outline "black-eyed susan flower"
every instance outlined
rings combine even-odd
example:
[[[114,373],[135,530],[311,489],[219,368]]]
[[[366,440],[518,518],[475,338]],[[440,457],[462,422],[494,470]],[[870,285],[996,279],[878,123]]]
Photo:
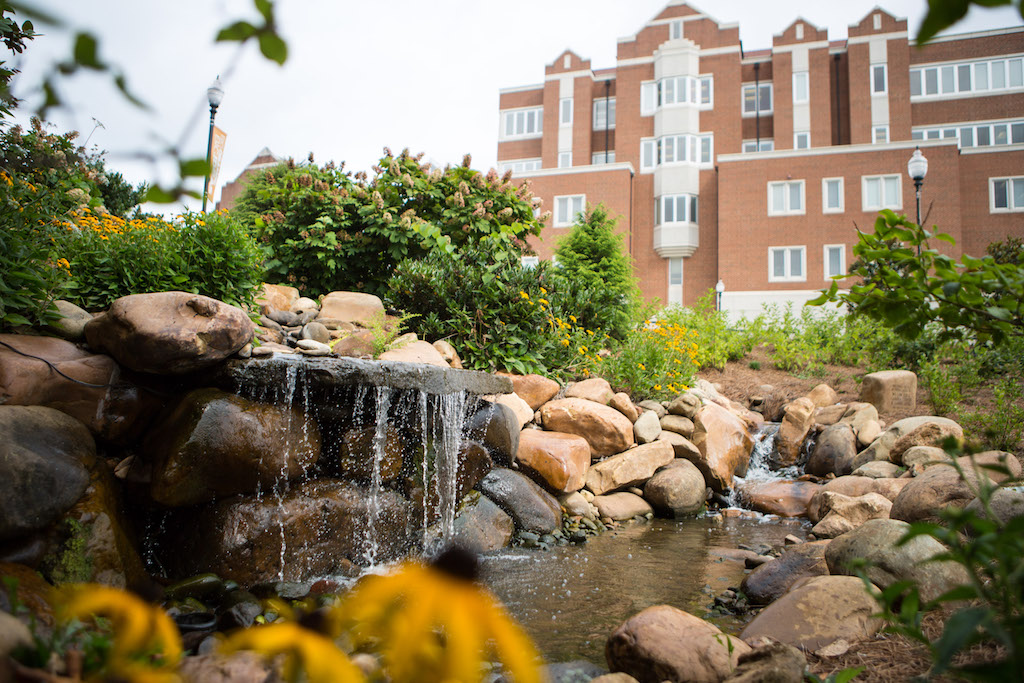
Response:
[[[329,638],[305,628],[294,622],[285,622],[239,630],[229,637],[220,647],[221,653],[228,654],[242,650],[249,650],[270,658],[284,654],[283,673],[288,681],[298,681],[303,672],[308,683],[360,683],[366,680],[362,673]]]

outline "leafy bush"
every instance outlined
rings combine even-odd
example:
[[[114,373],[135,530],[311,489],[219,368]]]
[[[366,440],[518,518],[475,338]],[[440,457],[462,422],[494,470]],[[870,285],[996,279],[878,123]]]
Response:
[[[700,368],[709,367],[724,368],[727,362],[743,357],[756,344],[760,342],[761,318],[750,321],[743,320],[734,325],[730,325],[725,313],[716,309],[714,290],[710,290],[691,307],[674,306],[665,310],[662,316],[668,324],[686,328],[693,336],[693,340],[697,345],[696,363]]]
[[[1000,378],[993,388],[995,405],[992,409],[982,412],[972,411],[961,414],[960,419],[968,436],[979,440],[988,448],[1016,453],[1024,435],[1024,388],[1021,381],[1021,372]]]
[[[672,398],[685,391],[692,385],[695,372],[698,368],[699,347],[695,341],[696,333],[668,320],[658,320],[629,333],[625,339],[614,345],[610,356],[602,361],[597,371],[618,390],[627,392],[634,398],[661,400]]]

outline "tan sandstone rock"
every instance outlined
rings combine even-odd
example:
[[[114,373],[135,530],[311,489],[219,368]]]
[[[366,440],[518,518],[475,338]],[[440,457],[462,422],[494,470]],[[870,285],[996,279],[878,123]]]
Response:
[[[673,448],[666,442],[656,441],[623,452],[592,465],[586,476],[586,487],[597,496],[602,494],[629,486],[640,485],[650,479],[659,468],[671,462],[674,458]]]
[[[577,435],[532,429],[526,429],[521,432],[516,456],[516,460],[524,470],[534,475],[552,491],[563,493],[576,491],[583,487],[591,460],[590,447],[585,439]]]
[[[720,492],[732,487],[732,479],[735,474],[745,474],[753,444],[753,440],[742,421],[726,409],[712,403],[702,407],[694,417],[694,430],[692,442],[699,450],[701,457],[695,463],[704,476],[709,486]]]
[[[592,458],[595,459],[623,452],[635,443],[632,423],[620,412],[606,405],[578,398],[567,398],[547,402],[541,408],[542,422],[545,428],[549,430],[579,435],[586,439],[590,445]]]

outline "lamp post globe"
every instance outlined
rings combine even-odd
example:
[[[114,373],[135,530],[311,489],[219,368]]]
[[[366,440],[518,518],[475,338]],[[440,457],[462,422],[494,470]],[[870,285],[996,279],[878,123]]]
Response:
[[[919,147],[916,147],[911,157],[908,161],[907,166],[908,174],[914,182],[915,187],[916,209],[916,221],[919,228],[921,224],[921,212],[920,208],[921,198],[921,188],[928,169],[928,161],[921,152]],[[920,243],[917,250],[920,256]]]
[[[216,112],[222,101],[224,96],[224,90],[219,75],[207,90],[208,101],[210,108],[210,117],[207,153],[206,157],[207,165],[207,170],[204,182],[203,200],[202,209],[205,214],[207,206],[212,158],[212,147],[214,124]]]
[[[716,299],[716,310],[721,311],[722,309],[722,299],[725,288],[724,282],[720,279],[715,285]]]

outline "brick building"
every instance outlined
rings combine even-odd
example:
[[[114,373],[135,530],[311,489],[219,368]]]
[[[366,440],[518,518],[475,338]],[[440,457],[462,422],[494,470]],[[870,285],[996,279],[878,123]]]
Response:
[[[539,258],[548,259],[582,207],[603,202],[619,220],[645,296],[669,303],[691,303],[721,280],[725,288],[723,306],[732,313],[755,312],[766,302],[806,301],[849,266],[857,229],[870,230],[881,207],[915,216],[915,188],[906,164],[918,145],[930,164],[922,192],[922,217],[956,239],[954,253],[982,254],[990,242],[1024,234],[1024,27],[940,37],[919,49],[908,37],[907,22],[877,8],[849,28],[847,40],[829,41],[827,31],[798,18],[774,38],[771,49],[744,52],[737,24],[723,24],[686,3],[673,1],[634,35],[618,40],[615,68],[593,70],[589,61],[567,50],[546,67],[542,84],[501,89],[498,166],[529,182],[552,216],[535,246]]]
[[[222,186],[220,198],[216,205],[217,210],[233,208],[238,198],[241,194],[249,180],[255,174],[263,172],[285,161],[275,156],[268,147],[264,147],[233,181],[227,182]]]

